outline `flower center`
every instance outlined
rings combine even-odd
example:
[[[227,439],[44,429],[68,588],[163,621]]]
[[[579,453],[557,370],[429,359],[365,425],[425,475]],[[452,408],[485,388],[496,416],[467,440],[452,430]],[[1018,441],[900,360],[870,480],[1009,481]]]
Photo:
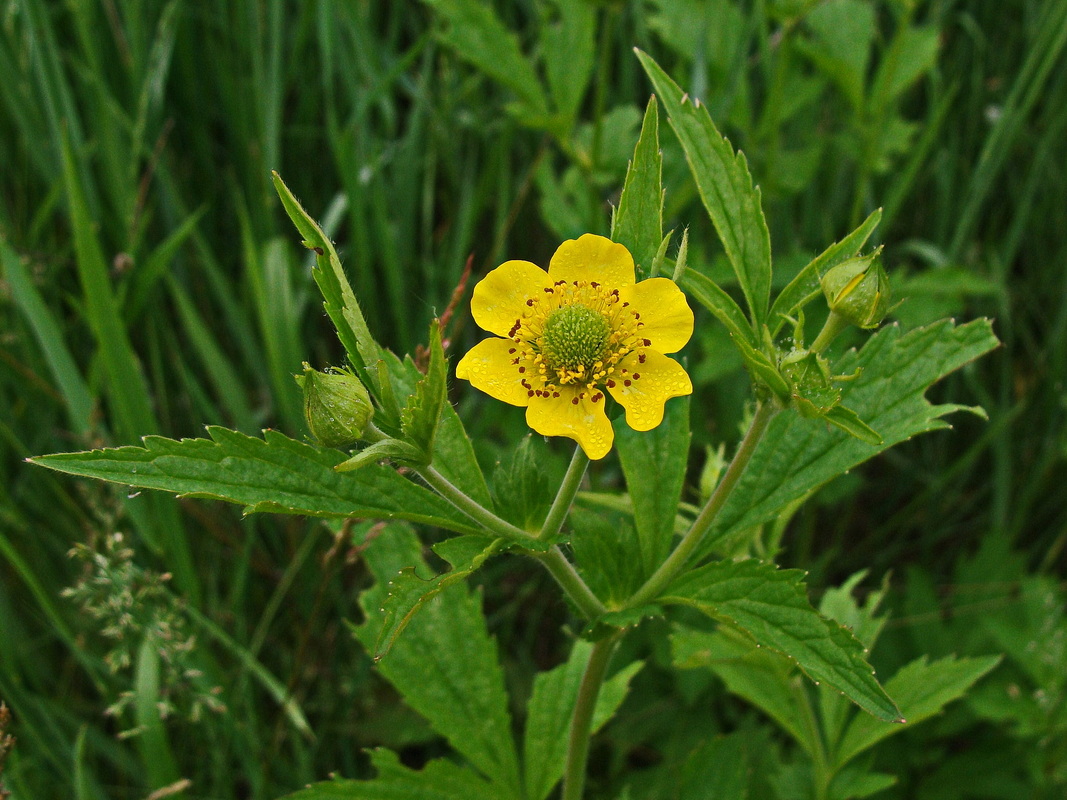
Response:
[[[547,362],[548,369],[558,374],[592,375],[595,365],[602,364],[609,348],[612,329],[610,321],[603,313],[578,303],[559,308],[551,312],[545,320],[541,336],[541,351]]]
[[[578,403],[580,397],[588,396],[594,403],[604,399],[603,386],[612,387],[616,378],[628,382],[640,376],[619,366],[619,362],[632,351],[652,344],[638,333],[643,324],[617,289],[610,289],[596,282],[559,280],[544,290],[544,295],[526,298],[526,308],[516,321],[508,336],[515,345],[508,351],[530,397],[560,397],[565,386],[579,388],[579,394],[572,397],[571,402]]]

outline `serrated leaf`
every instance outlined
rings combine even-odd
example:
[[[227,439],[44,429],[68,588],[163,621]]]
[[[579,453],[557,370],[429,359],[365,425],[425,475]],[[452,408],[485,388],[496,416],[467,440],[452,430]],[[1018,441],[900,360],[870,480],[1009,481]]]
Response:
[[[426,463],[431,460],[434,447],[434,442],[446,396],[447,364],[442,346],[439,322],[435,320],[430,326],[429,362],[426,374],[416,384],[414,394],[410,396],[401,414],[402,429],[407,440],[422,452]]]
[[[593,592],[609,605],[623,603],[644,581],[641,543],[629,514],[608,511],[603,505],[595,512],[578,505],[570,512],[571,543],[577,568]]]
[[[433,549],[448,561],[452,567],[450,571],[427,578],[420,577],[418,571],[429,572],[425,566],[403,568],[388,583],[388,592],[380,607],[385,615],[371,654],[375,661],[385,657],[416,613],[443,590],[463,580],[478,569],[489,557],[506,547],[506,539],[497,539],[487,546],[485,537],[471,535],[448,540]]]
[[[812,731],[804,725],[803,696],[797,692],[794,683],[797,678],[790,662],[765,648],[759,648],[746,634],[727,628],[711,632],[679,627],[671,635],[672,658],[675,666],[682,669],[706,668],[716,672],[731,692],[745,699],[768,714],[809,753],[814,753],[818,745],[811,738]]]
[[[376,778],[364,781],[340,779],[313,784],[302,790],[286,796],[282,800],[500,800],[499,790],[472,771],[444,759],[429,761],[422,770],[415,771],[401,764],[397,754],[390,750],[378,749],[371,752],[371,761],[377,772]]]
[[[582,677],[593,646],[588,642],[577,640],[567,662],[552,670],[537,675],[528,707],[524,738],[524,755],[526,800],[544,800],[563,775],[565,764],[570,724]],[[644,664],[639,661],[629,665],[604,682],[598,695],[592,723],[593,734],[610,720],[625,698],[632,678]]]
[[[706,108],[689,99],[665,72],[646,54],[638,50],[637,55],[667,111],[669,122],[680,140],[700,195],[716,229],[748,303],[753,331],[761,330],[766,319],[771,281],[771,254],[769,233],[762,209],[759,188],[753,186],[746,159],[719,133]]]
[[[732,337],[745,342],[751,347],[755,347],[757,340],[743,311],[729,295],[710,278],[689,267],[684,273],[680,284],[684,290],[690,294],[726,326]]]
[[[961,697],[970,687],[999,663],[1000,656],[956,659],[953,655],[929,664],[924,656],[901,668],[885,685],[897,702],[906,720],[906,725],[887,725],[865,715],[855,716],[835,752],[835,763],[842,765],[883,739],[939,713],[944,706]]]
[[[851,351],[834,364],[834,370],[847,373],[860,369],[860,374],[842,387],[842,401],[883,438],[880,445],[866,443],[816,421],[802,419],[796,413],[781,413],[771,422],[736,488],[721,510],[700,551],[705,557],[720,546],[731,553],[748,531],[769,520],[790,503],[891,446],[924,432],[949,427],[939,418],[966,407],[954,404],[931,405],[923,395],[935,381],[993,349],[998,343],[988,320],[978,320],[959,326],[948,320],[904,334],[896,324],[877,331],[859,352]]]
[[[304,209],[277,172],[273,170],[272,179],[277,192],[288,215],[303,238],[303,245],[316,253],[316,265],[312,274],[324,298],[324,307],[353,366],[364,384],[381,400],[382,391],[379,373],[375,366],[380,359],[380,350],[371,333],[345,274],[334,245],[311,216]],[[387,414],[391,410],[385,407]]]
[[[342,452],[302,443],[267,429],[263,439],[213,426],[206,430],[212,439],[184,439],[180,441],[154,436],[144,437],[144,447],[126,447],[42,456],[31,462],[66,473],[187,496],[217,499],[245,506],[246,513],[267,512],[341,518],[360,517],[386,519],[403,519],[437,526],[463,533],[478,533],[477,525],[440,497],[383,466],[369,465],[350,475],[337,473],[334,468],[346,458]]]
[[[631,500],[645,577],[649,577],[668,555],[674,535],[675,521],[686,471],[691,436],[689,422],[689,398],[680,398],[667,403],[663,422],[651,431],[639,432],[629,427],[621,417],[614,422],[615,443]]]
[[[555,495],[556,487],[550,482],[548,455],[543,438],[526,435],[512,451],[504,456],[493,475],[493,494],[501,514],[506,520],[531,533],[538,533],[548,513]]]
[[[865,648],[848,630],[818,614],[808,601],[801,570],[778,570],[774,565],[748,560],[713,562],[684,575],[665,589],[658,602],[690,605],[715,619],[745,631],[759,644],[789,657],[813,680],[841,691],[863,709],[883,720],[893,721],[901,718],[893,702],[874,678],[873,671],[865,659]]]
[[[662,159],[658,136],[658,106],[653,95],[647,105],[639,138],[627,170],[622,192],[613,222],[612,238],[626,247],[633,256],[639,281],[651,276],[653,264],[664,238],[662,230],[663,193],[662,176]]]
[[[429,721],[433,728],[494,784],[500,798],[522,797],[521,781],[503,676],[494,640],[488,636],[479,594],[469,592],[463,583],[455,583],[435,596],[410,620],[403,635],[396,640],[388,655],[377,663],[377,668],[402,695],[406,703]],[[364,554],[377,583],[359,598],[367,620],[354,631],[368,652],[373,652],[385,623],[382,610],[390,589],[389,584],[404,568],[426,569],[419,542],[410,529],[398,526],[371,541]]]
[[[547,115],[548,109],[542,86],[533,65],[522,53],[516,35],[506,27],[489,4],[475,0],[424,0],[447,24],[439,36],[462,58],[468,61],[498,82],[514,91],[524,102],[530,115]]]
[[[768,320],[771,335],[776,336],[789,317],[795,315],[797,311],[817,296],[821,295],[820,276],[834,266],[857,255],[877,226],[880,221],[882,213],[881,209],[875,209],[864,222],[843,239],[827,248],[818,256],[806,265],[787,286],[783,288],[773,303]]]

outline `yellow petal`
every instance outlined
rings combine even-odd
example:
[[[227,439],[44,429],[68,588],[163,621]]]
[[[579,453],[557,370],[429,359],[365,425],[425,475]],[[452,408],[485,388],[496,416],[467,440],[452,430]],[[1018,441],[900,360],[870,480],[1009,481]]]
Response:
[[[635,280],[634,259],[625,247],[604,237],[593,234],[584,234],[576,240],[567,240],[560,245],[551,259],[548,274],[553,282],[558,280],[598,282],[612,288],[619,288],[632,285]]]
[[[473,386],[497,399],[515,406],[527,406],[529,402],[529,390],[521,384],[522,377],[513,363],[514,356],[514,343],[507,339],[492,338],[481,341],[466,353],[457,366],[456,377],[469,381]]]
[[[632,309],[640,315],[639,320],[643,325],[637,334],[650,341],[650,346],[661,353],[674,353],[684,347],[691,337],[694,327],[694,315],[687,303],[684,294],[671,279],[664,278],[652,278],[621,290],[619,295],[623,301],[630,303]]]
[[[548,436],[565,436],[576,440],[591,460],[598,460],[607,455],[612,447],[614,432],[605,412],[605,397],[598,391],[599,400],[593,401],[590,394],[573,387],[562,387],[558,397],[535,397],[530,399],[526,414],[527,424],[538,433]]]
[[[551,282],[546,272],[531,262],[515,260],[504,263],[490,272],[475,286],[471,303],[472,314],[479,327],[504,338],[508,335],[516,321],[527,308],[527,300],[541,296]]]
[[[627,425],[638,431],[647,431],[659,425],[663,418],[665,402],[670,398],[692,394],[692,385],[687,373],[676,361],[652,349],[643,348],[629,354],[620,362],[617,370],[608,383],[608,391],[625,408]]]

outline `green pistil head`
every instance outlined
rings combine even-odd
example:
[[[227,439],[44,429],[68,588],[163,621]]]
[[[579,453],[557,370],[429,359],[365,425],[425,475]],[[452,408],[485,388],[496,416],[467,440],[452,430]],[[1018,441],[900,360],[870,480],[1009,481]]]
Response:
[[[578,371],[579,367],[584,367],[586,373],[591,372],[594,364],[604,358],[608,350],[611,328],[609,320],[601,313],[580,304],[573,304],[557,309],[550,314],[544,323],[541,348],[550,368],[554,371],[562,369],[571,372]]]

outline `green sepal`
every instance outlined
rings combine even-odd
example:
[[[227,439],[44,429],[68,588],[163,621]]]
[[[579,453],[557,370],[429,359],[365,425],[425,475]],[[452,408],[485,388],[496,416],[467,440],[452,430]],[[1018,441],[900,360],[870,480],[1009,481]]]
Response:
[[[868,425],[852,410],[839,404],[822,415],[826,421],[856,438],[869,444],[879,446],[883,444],[883,437]]]
[[[746,339],[740,338],[731,334],[731,339],[737,347],[754,380],[768,389],[777,397],[784,402],[789,402],[792,396],[792,390],[789,383],[782,375],[778,368],[767,355],[750,344]]]
[[[430,327],[429,362],[425,376],[416,384],[414,394],[410,396],[401,414],[401,427],[406,440],[421,453],[421,463],[428,464],[432,459],[434,441],[446,397],[447,365],[442,344],[439,320],[435,320]]]
[[[294,376],[303,393],[305,420],[314,439],[326,447],[340,448],[354,443],[362,439],[374,412],[369,393],[361,381],[351,371],[344,369],[322,372],[313,369],[305,361],[303,374]]]
[[[812,419],[824,416],[840,402],[841,392],[833,386],[828,363],[824,357],[812,352],[802,351],[787,355],[781,362],[781,374],[789,382],[792,404],[803,417]]]
[[[882,215],[881,209],[877,209],[869,215],[863,223],[841,240],[827,248],[800,271],[796,276],[777,296],[771,308],[768,323],[771,334],[776,336],[785,322],[796,314],[798,310],[822,293],[820,282],[821,275],[834,266],[856,255],[866,242],[879,223]]]

